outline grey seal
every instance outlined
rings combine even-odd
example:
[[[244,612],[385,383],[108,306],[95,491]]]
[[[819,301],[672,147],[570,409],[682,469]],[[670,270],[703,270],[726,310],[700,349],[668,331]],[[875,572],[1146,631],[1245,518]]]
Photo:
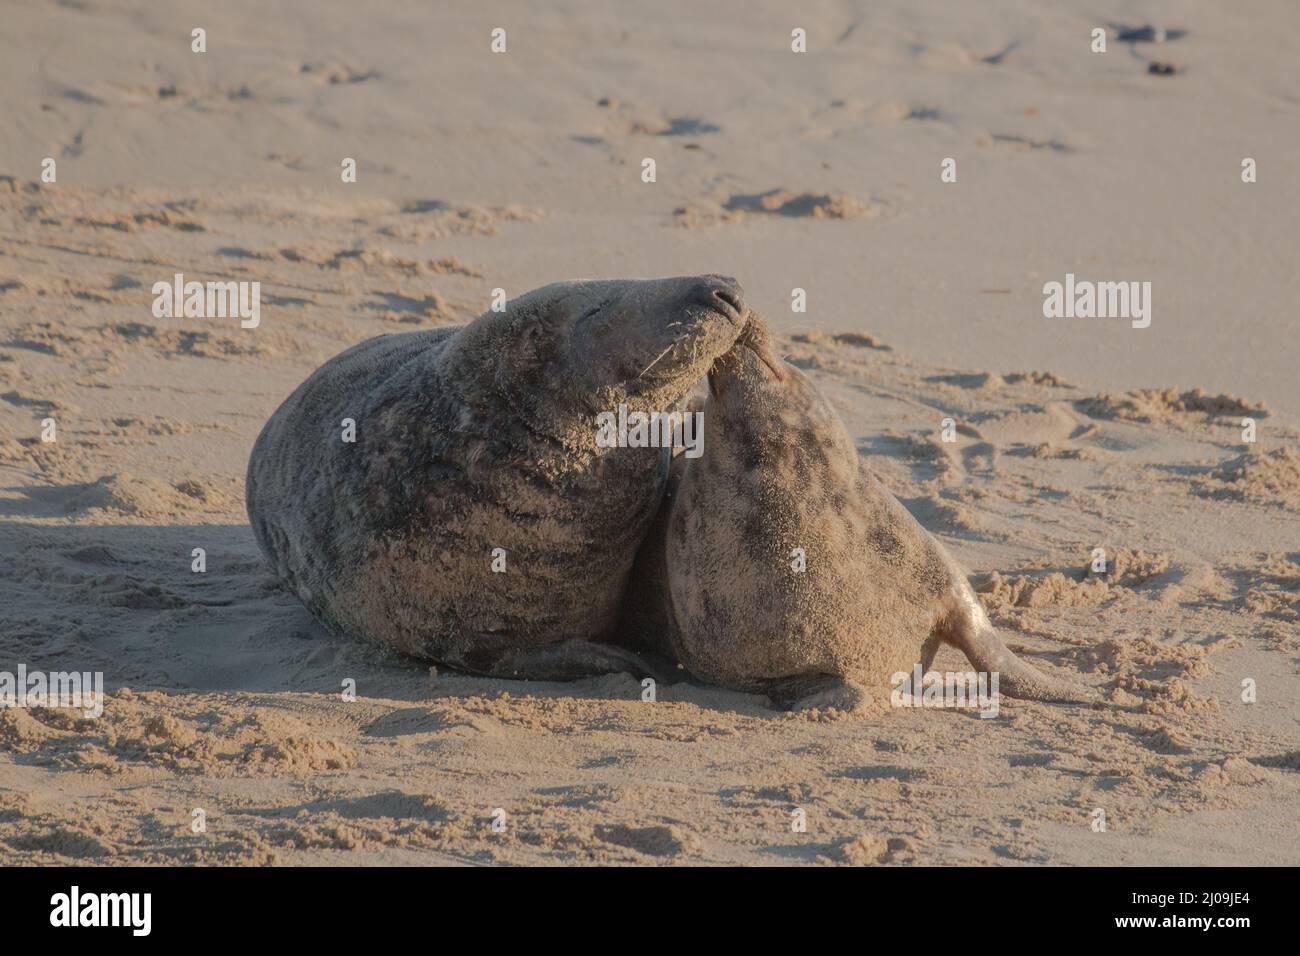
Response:
[[[1091,700],[1090,692],[1045,675],[1019,659],[1002,642],[962,572],[942,547],[866,468],[838,416],[800,370],[777,359],[762,323],[753,312],[735,347],[716,362],[709,372],[702,456],[683,467],[657,525],[660,538],[650,537],[637,565],[664,597],[653,624],[663,629],[668,641],[644,641],[653,649],[672,652],[691,675],[711,683],[768,694],[786,706],[855,709],[919,662],[927,670],[942,643],[959,648],[979,671],[999,673],[1000,691],[1014,697],[1064,701]]]
[[[467,326],[376,337],[347,350],[319,367],[271,416],[253,447],[246,479],[247,511],[258,542],[277,573],[317,618],[335,631],[366,637],[402,652],[474,673],[533,679],[571,679],[589,674],[646,669],[634,654],[603,642],[616,623],[631,564],[662,499],[670,453],[668,448],[599,446],[595,416],[625,406],[628,413],[670,410],[734,342],[747,315],[742,291],[733,278],[708,275],[654,280],[581,281],[550,284],[511,301],[504,312],[489,311]],[[355,422],[355,441],[344,441],[343,419]]]

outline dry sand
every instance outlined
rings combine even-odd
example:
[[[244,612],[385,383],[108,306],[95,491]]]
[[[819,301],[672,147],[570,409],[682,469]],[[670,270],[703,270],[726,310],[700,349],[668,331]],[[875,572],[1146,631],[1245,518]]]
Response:
[[[1300,417],[1295,335],[1300,9],[1279,0],[1236,12],[1212,2],[918,4],[914,2],[690,5],[476,4],[432,13],[426,4],[69,2],[2,7],[0,185],[0,669],[102,670],[111,695],[96,721],[65,710],[0,710],[0,857],[4,862],[421,863],[1293,863],[1300,859]],[[242,510],[242,478],[252,440],[271,411],[321,360],[373,334],[465,321],[485,308],[494,286],[514,294],[556,278],[733,273],[783,336],[782,351],[832,397],[870,466],[975,574],[988,609],[1016,651],[1053,674],[1076,672],[1108,700],[1100,709],[1002,701],[1002,716],[882,708],[862,716],[779,714],[759,698],[680,682],[647,703],[629,676],[543,685],[444,674],[323,633],[267,573]],[[1065,276],[1154,283],[1154,322],[1043,319],[1041,285]],[[154,318],[150,287],[173,276],[262,282],[262,321]],[[1092,26],[1152,22],[1191,31],[1177,42],[1087,49]],[[1112,557],[1108,575],[1086,571],[1097,546]],[[494,26],[508,28],[508,53],[487,52]],[[791,28],[808,30],[809,53],[789,53]],[[939,161],[957,158],[958,182],[939,183]],[[1259,161],[1259,182],[1240,182],[1241,157]],[[788,311],[792,287],[808,290],[808,312]],[[192,27],[207,29],[208,53],[190,53]],[[342,158],[358,159],[358,183],[340,182]],[[1258,420],[1258,442],[1241,443],[1241,417]],[[38,183],[44,156],[57,160],[57,183]],[[1178,64],[1175,76],[1148,75],[1149,59]],[[955,444],[938,440],[943,417],[960,424]],[[638,178],[645,156],[657,158],[657,183]],[[193,548],[207,549],[207,573],[190,572]],[[44,418],[57,420],[57,442],[39,440]],[[190,832],[193,809],[206,811],[207,833]],[[940,669],[966,666],[945,650]]]

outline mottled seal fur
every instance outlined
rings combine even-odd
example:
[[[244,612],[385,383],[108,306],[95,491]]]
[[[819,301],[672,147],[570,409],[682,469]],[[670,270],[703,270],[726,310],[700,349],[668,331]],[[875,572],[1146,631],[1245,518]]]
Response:
[[[467,326],[383,336],[361,343],[320,366],[272,415],[254,446],[247,473],[247,508],[258,542],[280,577],[327,626],[466,671],[502,676],[565,679],[592,673],[642,670],[633,654],[601,643],[615,623],[632,562],[662,498],[670,454],[666,448],[602,448],[596,444],[596,415],[626,405],[629,412],[668,410],[732,346],[747,314],[739,284],[724,276],[555,283],[511,301],[504,313],[488,312]],[[344,418],[355,421],[355,443],[342,441]]]
[[[942,642],[960,648],[979,671],[998,672],[1002,694],[1047,700],[1085,700],[1089,693],[1034,670],[1004,646],[959,567],[865,466],[838,416],[799,370],[774,358],[761,321],[752,313],[750,323],[733,350],[719,359],[709,374],[710,396],[705,406],[703,455],[685,465],[658,523],[663,544],[651,536],[638,563],[650,582],[658,573],[666,582],[666,600],[651,621],[667,635],[672,651],[692,675],[718,685],[766,692],[786,706],[854,708],[890,686],[892,674],[928,667]],[[798,548],[805,557],[806,570],[796,571]]]

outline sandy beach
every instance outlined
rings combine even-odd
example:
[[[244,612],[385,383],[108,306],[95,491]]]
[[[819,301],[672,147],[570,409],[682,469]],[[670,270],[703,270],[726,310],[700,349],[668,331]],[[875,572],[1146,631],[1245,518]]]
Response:
[[[0,393],[0,670],[103,672],[103,715],[58,708],[0,708],[0,863],[523,864],[1282,865],[1300,861],[1300,350],[1296,345],[1300,10],[1293,4],[1101,0],[1091,7],[1039,1],[594,4],[231,3],[0,2]],[[495,288],[513,296],[558,279],[733,275],[779,336],[779,350],[831,400],[871,470],[967,569],[991,618],[1023,659],[1099,692],[1097,707],[1002,700],[1000,716],[876,705],[864,714],[780,712],[764,698],[681,679],[647,702],[630,674],[556,683],[468,677],[324,631],[270,572],[244,513],[244,473],[257,432],[288,394],[324,360],[373,335],[463,324],[488,309]],[[260,282],[260,319],[157,316],[153,286],[186,279]],[[1044,285],[1078,281],[1150,283],[1149,319],[1044,316]],[[1187,32],[1164,42],[1121,42],[1120,31],[1150,23]],[[946,648],[935,667],[962,670],[962,655]],[[807,53],[791,52],[793,29],[806,31]]]

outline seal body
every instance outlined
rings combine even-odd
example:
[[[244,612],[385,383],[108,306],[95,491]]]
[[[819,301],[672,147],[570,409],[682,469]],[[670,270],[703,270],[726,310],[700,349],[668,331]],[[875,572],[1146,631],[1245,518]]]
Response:
[[[838,416],[799,370],[774,358],[761,322],[751,313],[750,325],[733,349],[710,370],[702,457],[688,464],[671,500],[662,543],[669,638],[682,665],[699,679],[739,689],[768,691],[779,703],[854,708],[920,662],[928,668],[941,641],[960,647],[978,667],[1001,671],[1002,690],[1012,696],[1078,699],[1080,693],[1033,670],[1005,649],[962,573],[946,552],[864,465]]]
[[[274,412],[254,446],[247,474],[246,505],[258,542],[279,575],[320,620],[337,631],[364,636],[406,653],[474,672],[523,677],[560,678],[636,667],[616,649],[595,645],[613,626],[634,555],[656,513],[666,479],[669,449],[599,447],[595,417],[603,412],[649,412],[671,408],[735,340],[746,314],[741,291],[733,279],[704,277],[559,283],[533,291],[464,327],[382,336],[347,350],[318,369]]]

